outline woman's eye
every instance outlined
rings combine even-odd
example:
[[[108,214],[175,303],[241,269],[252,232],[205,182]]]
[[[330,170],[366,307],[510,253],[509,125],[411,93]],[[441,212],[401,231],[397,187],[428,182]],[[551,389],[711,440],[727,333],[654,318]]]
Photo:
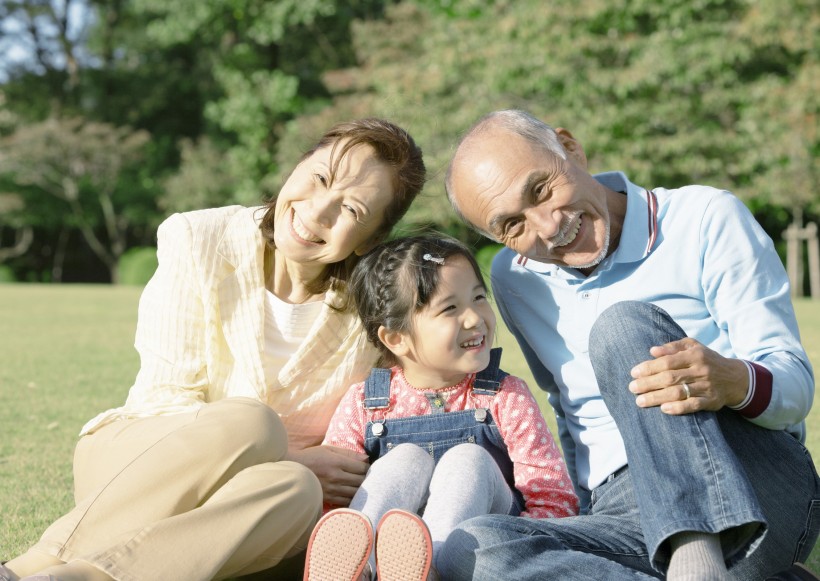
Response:
[[[315,176],[314,177],[321,185],[326,187],[328,183],[327,178],[323,174],[317,173],[313,175]]]
[[[344,209],[349,213],[353,216],[351,217],[357,218],[358,214],[357,210],[353,207],[349,205],[343,205]]]

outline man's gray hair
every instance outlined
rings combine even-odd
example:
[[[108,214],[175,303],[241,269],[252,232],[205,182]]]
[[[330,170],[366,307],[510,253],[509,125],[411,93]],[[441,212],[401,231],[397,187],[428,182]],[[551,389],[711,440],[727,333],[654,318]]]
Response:
[[[459,218],[483,235],[493,240],[498,241],[494,236],[467,220],[456,203],[451,182],[453,169],[463,145],[475,137],[494,128],[499,128],[509,131],[542,148],[556,155],[562,159],[566,159],[566,152],[561,144],[555,131],[552,127],[523,110],[510,109],[491,112],[480,119],[468,130],[458,142],[454,156],[449,165],[445,175],[445,191],[454,211]]]

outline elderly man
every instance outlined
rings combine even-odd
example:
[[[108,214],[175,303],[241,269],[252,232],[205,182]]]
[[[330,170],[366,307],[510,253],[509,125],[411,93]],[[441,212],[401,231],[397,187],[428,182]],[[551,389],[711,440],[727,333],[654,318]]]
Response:
[[[460,142],[447,174],[446,189],[454,208],[473,227],[506,246],[493,261],[492,284],[501,314],[521,346],[534,375],[556,412],[563,450],[584,510],[578,518],[538,520],[492,515],[468,521],[449,537],[444,553],[449,556],[443,579],[627,579],[664,577],[668,579],[760,580],[808,557],[820,529],[820,480],[802,443],[814,389],[812,369],[800,342],[787,279],[772,243],[741,202],[728,192],[703,186],[643,189],[619,172],[590,175],[582,146],[567,130],[552,128],[522,111],[497,111],[480,120]]]

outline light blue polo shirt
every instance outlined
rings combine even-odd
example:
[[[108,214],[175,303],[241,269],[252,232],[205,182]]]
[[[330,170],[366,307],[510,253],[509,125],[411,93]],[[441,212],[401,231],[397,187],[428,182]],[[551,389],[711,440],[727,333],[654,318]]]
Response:
[[[494,295],[502,317],[519,342],[538,385],[546,391],[558,418],[559,434],[571,476],[577,484],[590,491],[627,462],[622,438],[600,395],[588,355],[589,330],[600,313],[616,302],[627,300],[651,302],[666,310],[688,335],[724,356],[750,361],[770,372],[770,400],[757,398],[757,416],[748,420],[770,429],[786,429],[802,440],[806,437],[804,419],[811,406],[814,389],[813,371],[800,341],[785,271],[770,239],[742,202],[729,192],[699,185],[670,190],[657,187],[652,193],[631,183],[621,171],[594,175],[604,186],[628,196],[625,222],[618,247],[588,278],[574,269],[524,259],[506,247],[494,258],[491,278]]]

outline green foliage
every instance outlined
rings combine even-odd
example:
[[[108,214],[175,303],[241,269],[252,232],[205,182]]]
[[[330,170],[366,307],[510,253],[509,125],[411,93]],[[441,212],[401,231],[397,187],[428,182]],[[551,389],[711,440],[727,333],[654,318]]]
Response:
[[[134,247],[125,252],[120,258],[119,263],[119,284],[143,286],[150,280],[156,270],[158,263],[155,247]]]
[[[123,172],[140,160],[143,149],[149,138],[148,133],[79,118],[67,119],[49,119],[43,122],[23,125],[12,134],[0,139],[0,156],[4,159],[3,178],[12,181],[19,195],[29,197],[25,204],[25,212],[39,212],[40,207],[37,200],[45,195],[54,197],[62,202],[62,218],[80,231],[88,245],[110,270],[112,279],[116,281],[116,265],[118,257],[125,251],[128,222],[128,209],[127,189],[121,189]]]
[[[367,113],[392,117],[405,124],[423,145],[432,176],[422,203],[411,209],[408,220],[433,220],[444,228],[454,219],[443,197],[443,175],[456,140],[479,116],[498,108],[521,107],[556,125],[570,128],[586,149],[592,170],[624,169],[637,183],[672,187],[700,182],[729,189],[746,199],[799,207],[817,204],[818,100],[817,60],[820,20],[813,0],[784,3],[777,0],[702,0],[695,2],[644,0],[556,0],[547,4],[533,0],[495,2],[418,0],[388,6],[386,19],[356,22],[354,40],[362,67],[346,72],[345,83],[336,89],[332,106],[309,118],[301,117],[288,129],[295,142],[329,120]],[[454,17],[461,10],[469,10],[469,18]]]
[[[476,259],[486,279],[487,284],[489,284],[489,280],[492,262],[495,256],[503,247],[503,245],[493,243],[481,247],[475,254]]]
[[[0,264],[0,283],[11,283],[16,282],[16,278],[13,271],[9,266]]]
[[[703,183],[732,190],[749,203],[777,213],[769,232],[776,241],[781,234],[780,214],[809,217],[820,212],[818,112],[820,108],[820,18],[816,0],[552,0],[280,0],[82,1],[87,9],[65,12],[57,0],[15,0],[0,4],[0,16],[23,24],[0,42],[0,52],[11,43],[35,47],[33,65],[11,70],[9,80],[0,87],[0,138],[48,119],[80,118],[151,133],[138,165],[123,169],[113,201],[125,223],[125,246],[150,244],[158,221],[169,211],[232,203],[254,204],[277,189],[303,151],[329,126],[344,119],[376,115],[389,118],[409,129],[424,150],[431,180],[401,227],[429,226],[472,243],[477,239],[452,213],[443,193],[443,176],[458,137],[482,115],[498,108],[521,107],[556,125],[568,127],[584,146],[593,171],[623,169],[638,183],[651,187]],[[82,224],[52,197],[37,196],[30,185],[2,189],[25,198],[27,225],[45,229],[34,243],[53,249]],[[85,197],[99,196],[99,184],[91,176],[80,185]],[[98,219],[95,234],[103,239],[111,235]]]

